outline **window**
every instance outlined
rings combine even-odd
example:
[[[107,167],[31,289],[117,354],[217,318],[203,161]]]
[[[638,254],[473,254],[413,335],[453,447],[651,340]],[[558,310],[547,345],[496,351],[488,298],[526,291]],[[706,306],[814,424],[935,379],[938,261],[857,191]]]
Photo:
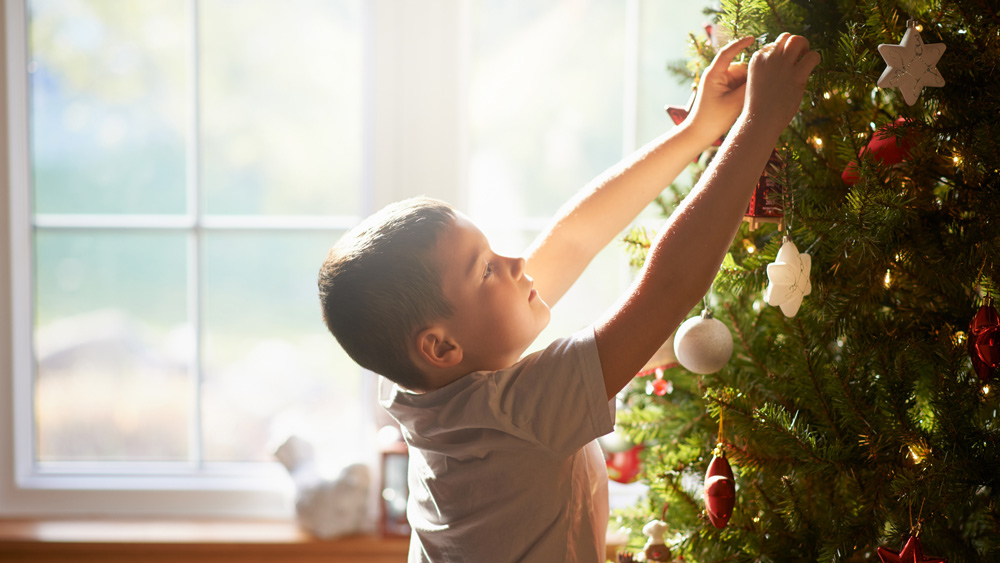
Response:
[[[0,280],[0,292],[10,295],[12,326],[0,329],[12,359],[0,370],[0,399],[14,407],[0,425],[15,439],[0,452],[0,505],[13,512],[88,512],[276,515],[287,513],[287,482],[269,456],[275,438],[299,431],[336,453],[373,460],[372,378],[354,366],[321,326],[315,294],[315,274],[328,246],[360,218],[389,201],[421,193],[453,201],[474,216],[503,251],[517,252],[571,193],[630,149],[668,127],[662,104],[686,101],[688,89],[666,74],[665,63],[683,58],[685,37],[702,19],[694,7],[686,21],[651,2],[609,0],[368,2],[361,0],[148,0],[20,0],[5,3],[9,231],[0,236],[12,284]],[[554,311],[553,323],[539,341],[584,326],[611,303],[630,276],[618,248],[610,247]]]

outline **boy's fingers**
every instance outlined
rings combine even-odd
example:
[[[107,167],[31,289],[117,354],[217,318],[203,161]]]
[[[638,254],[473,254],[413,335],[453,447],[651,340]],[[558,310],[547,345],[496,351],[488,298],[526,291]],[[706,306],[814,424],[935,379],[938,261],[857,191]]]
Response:
[[[732,78],[732,80],[738,81],[742,80],[745,81],[748,73],[748,68],[746,63],[731,62],[727,68],[728,73]]]
[[[807,77],[820,62],[821,58],[820,54],[816,51],[809,51],[803,55],[800,61],[800,67],[802,70],[805,77]]]
[[[791,36],[788,32],[782,32],[774,41],[775,48],[779,50],[779,52],[783,51],[784,47]]]
[[[709,68],[709,72],[722,68],[728,68],[729,63],[733,61],[738,53],[750,45],[754,39],[751,35],[731,41],[726,45],[717,53],[715,58]]]
[[[787,40],[784,47],[784,52],[791,56],[793,60],[797,60],[810,50],[810,42],[804,37],[795,35],[797,36],[790,36]]]

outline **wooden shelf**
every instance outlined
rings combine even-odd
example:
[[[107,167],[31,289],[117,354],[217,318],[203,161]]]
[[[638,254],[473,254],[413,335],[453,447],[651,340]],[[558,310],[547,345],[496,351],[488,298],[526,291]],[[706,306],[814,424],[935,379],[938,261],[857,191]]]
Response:
[[[408,538],[382,538],[374,536],[358,536],[326,541],[313,538],[289,521],[154,520],[91,519],[0,519],[0,561],[51,563],[65,561],[115,563],[140,560],[151,563],[196,562],[202,561],[223,562],[236,561],[248,563],[277,561],[291,563],[334,562],[341,563],[401,563],[407,560]]]

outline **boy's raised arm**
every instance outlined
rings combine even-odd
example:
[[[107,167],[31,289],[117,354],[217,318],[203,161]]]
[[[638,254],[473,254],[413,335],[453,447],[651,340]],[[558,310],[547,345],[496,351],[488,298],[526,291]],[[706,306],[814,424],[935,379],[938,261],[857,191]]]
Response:
[[[539,294],[550,306],[555,304],[578,278],[597,253],[625,228],[679,173],[711,143],[729,130],[743,107],[747,65],[732,63],[735,56],[753,41],[749,37],[731,42],[720,51],[703,76],[695,107],[689,119],[658,138],[590,183],[577,196],[562,207],[548,229],[526,251],[526,273],[532,277]]]
[[[783,34],[753,55],[748,70],[746,103],[735,125],[714,160],[697,185],[665,223],[648,254],[646,263],[628,293],[594,327],[609,400],[624,387],[708,290],[739,226],[756,182],[781,133],[798,110],[808,76],[819,61],[819,54],[810,50],[808,41],[802,37]]]

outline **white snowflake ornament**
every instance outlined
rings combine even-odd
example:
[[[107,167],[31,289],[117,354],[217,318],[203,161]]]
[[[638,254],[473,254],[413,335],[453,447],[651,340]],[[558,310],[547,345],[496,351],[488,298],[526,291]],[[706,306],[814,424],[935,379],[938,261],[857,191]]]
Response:
[[[811,256],[806,253],[800,253],[794,243],[785,237],[774,262],[767,266],[767,275],[770,282],[764,293],[764,298],[769,305],[779,307],[786,316],[791,317],[795,315],[799,309],[804,296],[811,294],[811,286],[809,276],[811,265]]]
[[[898,87],[905,102],[909,105],[914,105],[924,86],[940,87],[946,84],[936,65],[947,47],[944,43],[925,44],[916,28],[916,23],[910,19],[900,45],[880,44],[877,48],[888,66],[878,80],[877,86],[883,88]]]

